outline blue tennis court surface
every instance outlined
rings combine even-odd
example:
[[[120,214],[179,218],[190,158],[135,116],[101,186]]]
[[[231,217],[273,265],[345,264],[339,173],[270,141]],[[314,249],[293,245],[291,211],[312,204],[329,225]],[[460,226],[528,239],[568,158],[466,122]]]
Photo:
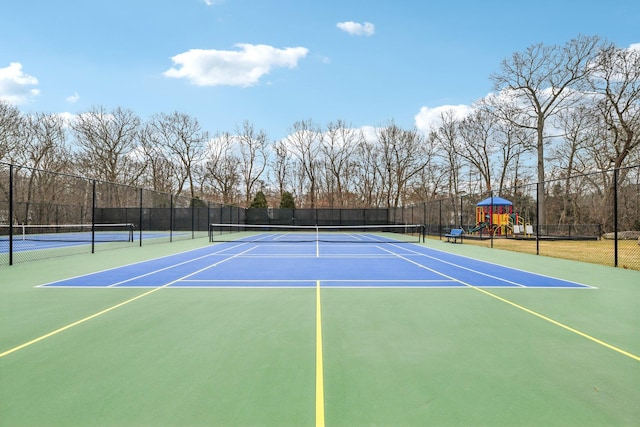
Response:
[[[310,288],[318,286],[333,288],[538,288],[588,289],[593,287],[582,284],[473,259],[437,250],[427,246],[410,243],[369,243],[365,244],[333,243],[261,243],[236,241],[219,243],[195,250],[46,284],[42,287],[133,288]]]

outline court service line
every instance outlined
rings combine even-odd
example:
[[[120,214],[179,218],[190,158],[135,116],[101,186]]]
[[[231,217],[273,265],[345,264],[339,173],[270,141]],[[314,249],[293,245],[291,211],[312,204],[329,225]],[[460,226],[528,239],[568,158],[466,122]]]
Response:
[[[436,270],[419,263],[406,257],[402,255],[389,250],[380,246],[376,246],[377,248],[394,256],[415,265],[423,269],[430,271],[439,275],[460,283],[466,284],[450,276],[444,274]]]
[[[611,350],[640,362],[640,356],[624,350],[583,332],[535,311],[488,291],[484,289],[456,279],[443,273],[438,272],[438,274],[456,281],[465,285],[472,289],[505,303],[548,322],[580,336]],[[416,265],[422,265],[399,254],[395,254],[400,258]]]
[[[196,271],[139,295],[107,308],[77,321],[71,323],[34,339],[5,351],[0,354],[0,358],[2,358],[53,336],[103,315],[128,304],[174,284],[179,281],[199,273],[209,268],[214,267],[224,262],[239,256],[255,248],[250,248],[243,252],[234,255],[211,265],[209,265]]]
[[[476,270],[468,268],[460,264],[455,263],[421,252],[408,249],[407,250],[414,254],[432,259],[436,261],[469,271],[478,274],[515,285],[520,287],[527,288],[528,286],[517,283],[504,278],[492,275]],[[519,268],[511,267],[485,261],[480,261],[482,262],[492,264],[504,268],[515,271],[527,273],[531,273],[525,270]],[[597,289],[596,287],[584,284],[569,280],[559,279],[565,282],[573,283],[579,285],[584,288],[591,289]],[[559,280],[555,277],[539,273],[532,273],[538,276],[543,277]],[[461,255],[455,255],[455,256],[476,261],[478,260]],[[448,253],[436,249],[432,250],[442,253]],[[400,249],[405,249],[393,244],[391,245]]]
[[[124,268],[141,265],[146,263],[183,255],[202,250],[198,248],[167,255],[114,267],[74,276],[65,279],[34,286],[37,288],[53,287],[53,284],[66,281],[108,272]],[[191,258],[185,261],[169,265],[169,266],[154,270],[148,273],[128,279],[124,281],[109,285],[106,287],[111,287],[135,279],[183,265],[193,261],[199,260],[211,256],[218,255],[228,250],[243,246],[243,244],[239,244],[211,253],[206,254],[195,258]],[[79,286],[69,286],[72,287],[81,287]]]
[[[222,249],[222,250],[207,254],[195,258],[191,258],[185,261],[174,264],[142,274],[114,283],[106,287],[116,287],[125,283],[144,277],[172,269],[173,268],[188,264],[192,262],[200,261],[200,260],[217,255],[227,250],[242,246],[244,244],[239,244],[233,246],[229,248]],[[231,258],[226,258],[222,261],[225,261]],[[234,256],[230,257],[233,258]]]
[[[323,362],[322,324],[320,291],[320,282],[319,279],[316,283],[316,423],[316,427],[325,427],[324,404],[324,385]]]
[[[462,265],[451,262],[426,254],[412,250],[408,250],[408,251],[421,256],[432,259],[436,261],[456,267],[461,269],[466,270],[479,275],[487,277],[519,287],[524,288],[526,286],[511,280],[510,280],[480,271],[466,267]],[[402,258],[408,261],[413,262],[410,259]],[[420,263],[414,262],[416,265],[421,265]],[[391,250],[387,252],[393,253]],[[440,272],[437,273],[441,274]]]

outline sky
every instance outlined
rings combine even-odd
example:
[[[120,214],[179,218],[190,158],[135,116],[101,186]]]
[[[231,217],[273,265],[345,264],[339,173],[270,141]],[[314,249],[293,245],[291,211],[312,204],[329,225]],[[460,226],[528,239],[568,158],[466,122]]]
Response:
[[[493,91],[490,75],[498,71],[502,60],[535,44],[563,44],[580,35],[597,35],[623,48],[640,42],[640,3],[636,0],[535,0],[436,1],[294,0],[62,0],[2,1],[0,32],[0,98],[18,106],[24,112],[80,114],[95,107],[131,109],[144,120],[158,113],[185,113],[195,118],[209,133],[232,132],[248,121],[274,141],[288,136],[296,122],[310,119],[321,126],[340,120],[354,127],[384,126],[392,121],[403,128],[424,127],[429,117],[449,106],[464,108]]]

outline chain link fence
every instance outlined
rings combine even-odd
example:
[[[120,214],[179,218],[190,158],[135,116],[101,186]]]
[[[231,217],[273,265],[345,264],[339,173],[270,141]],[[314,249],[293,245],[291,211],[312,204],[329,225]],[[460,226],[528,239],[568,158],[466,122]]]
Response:
[[[465,230],[464,242],[490,247],[640,270],[640,166],[569,177],[539,183],[508,188],[500,192],[489,192],[463,195],[430,201],[412,208],[424,211],[423,218],[428,235],[440,239],[453,228],[461,228]]]
[[[39,259],[187,239],[206,238],[210,223],[234,224],[314,225],[331,226],[422,224],[428,236],[440,240],[453,228],[465,229],[464,242],[490,247],[640,270],[640,166],[570,177],[529,185],[521,185],[498,192],[488,192],[441,198],[406,207],[369,209],[248,209],[207,202],[201,199],[175,195],[63,174],[0,163],[0,265]]]
[[[0,163],[0,265],[10,265],[14,263],[149,244],[207,237],[208,223],[216,221],[244,221],[244,209],[207,203],[200,200],[117,184],[8,164]]]

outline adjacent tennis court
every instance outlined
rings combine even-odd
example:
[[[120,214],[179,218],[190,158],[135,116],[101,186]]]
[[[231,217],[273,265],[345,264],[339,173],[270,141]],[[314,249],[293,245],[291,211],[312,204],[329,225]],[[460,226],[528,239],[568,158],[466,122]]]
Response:
[[[214,224],[208,238],[138,249],[36,262],[3,269],[0,303],[3,329],[0,351],[0,419],[8,425],[149,425],[296,426],[547,425],[634,425],[640,417],[640,313],[639,272],[427,240],[415,229],[337,229],[303,228],[227,229]]]

